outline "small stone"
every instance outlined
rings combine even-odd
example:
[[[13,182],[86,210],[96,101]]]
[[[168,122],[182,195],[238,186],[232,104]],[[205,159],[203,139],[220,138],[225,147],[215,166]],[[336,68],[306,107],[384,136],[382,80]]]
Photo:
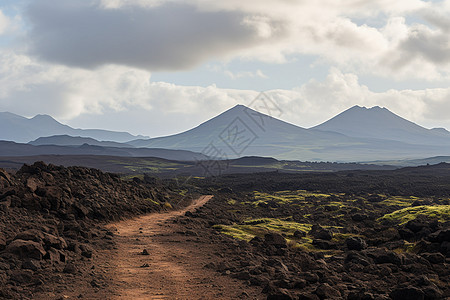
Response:
[[[150,255],[150,254],[147,249],[145,249],[140,253],[143,255]]]

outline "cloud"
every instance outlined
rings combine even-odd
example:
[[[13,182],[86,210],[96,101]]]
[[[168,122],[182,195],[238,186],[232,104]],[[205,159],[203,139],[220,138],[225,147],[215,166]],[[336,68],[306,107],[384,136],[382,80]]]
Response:
[[[10,21],[8,17],[4,15],[4,14],[0,9],[0,35],[6,32],[10,24]]]
[[[192,5],[180,3],[164,3],[153,7],[129,6],[115,9],[107,8],[96,2],[83,2],[42,0],[35,2],[29,6],[26,14],[32,27],[27,37],[30,53],[49,62],[90,69],[109,64],[119,64],[152,71],[188,69],[208,59],[215,57],[223,58],[234,53],[243,48],[266,43],[283,35],[283,25],[281,21],[244,14],[238,11],[203,11]]]
[[[101,114],[107,108],[111,110],[122,110],[130,106],[144,105],[143,101],[150,85],[150,73],[145,71],[112,65],[94,71],[70,68],[64,66],[43,64],[32,58],[22,55],[18,55],[12,52],[0,52],[0,109],[30,116],[40,113],[47,113],[64,120],[70,119],[83,114]]]
[[[260,92],[249,90],[222,89],[212,85],[207,87],[189,86],[182,86],[164,82],[152,82],[150,72],[134,68],[112,65],[90,70],[47,64],[26,56],[3,51],[0,55],[0,111],[9,111],[27,116],[43,113],[50,114],[62,121],[78,127],[100,127],[108,129],[125,130],[138,134],[144,134],[152,136],[177,133],[189,129],[237,104],[249,105]],[[445,127],[450,129],[449,100],[450,88],[418,90],[390,90],[379,93],[371,91],[368,87],[360,83],[357,75],[343,72],[336,68],[331,68],[326,78],[320,81],[312,80],[292,90],[272,90],[266,92],[277,104],[283,112],[281,119],[305,127],[310,127],[318,124],[354,105],[371,106],[383,106],[404,117],[427,127]]]
[[[223,1],[201,0],[114,0],[58,1],[42,0],[33,2],[27,9],[26,15],[31,29],[25,39],[30,53],[48,62],[89,69],[93,69],[110,64],[122,65],[152,71],[175,71],[189,69],[208,61],[239,59],[282,64],[287,63],[295,56],[310,55],[317,58],[317,63],[336,66],[345,71],[403,80],[414,78],[430,80],[450,79],[449,49],[450,31],[450,6],[447,1],[433,2],[418,0],[376,0],[372,1],[348,0],[298,1],[282,0],[249,1],[233,0]]]

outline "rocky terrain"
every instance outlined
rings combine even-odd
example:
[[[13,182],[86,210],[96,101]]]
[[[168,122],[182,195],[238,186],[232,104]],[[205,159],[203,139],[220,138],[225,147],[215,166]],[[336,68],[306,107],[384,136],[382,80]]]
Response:
[[[216,191],[216,197],[196,212],[177,220],[201,233],[205,241],[214,241],[221,244],[222,250],[217,256],[217,260],[206,267],[246,282],[250,286],[259,286],[271,299],[450,299],[450,212],[448,186],[450,172],[441,170],[426,169],[411,176],[418,169],[406,169],[400,172],[391,172],[389,177],[369,172],[352,176],[347,173],[330,175],[287,175],[275,174],[231,175],[193,183],[211,191],[212,186]],[[437,174],[425,180],[427,172]],[[356,183],[364,186],[355,192]],[[403,186],[402,181],[408,181],[408,187]],[[418,188],[427,184],[429,189]],[[323,180],[310,180],[322,176]],[[386,180],[392,184],[380,184]],[[405,179],[405,173],[411,174]]]
[[[176,201],[180,196],[169,189],[153,178],[146,178],[129,182],[122,181],[117,175],[104,173],[97,170],[77,167],[64,168],[42,163],[36,163],[32,165],[25,165],[15,174],[10,174],[0,169],[0,299],[33,299],[35,294],[46,292],[55,296],[69,287],[74,285],[79,288],[102,288],[102,277],[96,270],[93,262],[97,249],[110,249],[114,247],[113,232],[105,229],[102,225],[108,222],[173,207],[168,201]]]
[[[220,299],[402,299],[448,299],[450,295],[450,167],[446,164],[389,171],[351,171],[332,173],[287,174],[275,172],[267,173],[226,175],[210,178],[179,178],[164,181],[148,176],[139,176],[126,181],[115,175],[92,169],[73,167],[66,168],[37,163],[24,166],[14,174],[0,170],[0,299],[100,299],[127,294],[131,288],[135,296],[151,295],[155,289],[159,291],[155,297],[166,295],[188,299],[188,295],[214,295]],[[199,194],[215,196],[208,202],[203,201],[192,209],[164,215],[135,216],[185,207]]]

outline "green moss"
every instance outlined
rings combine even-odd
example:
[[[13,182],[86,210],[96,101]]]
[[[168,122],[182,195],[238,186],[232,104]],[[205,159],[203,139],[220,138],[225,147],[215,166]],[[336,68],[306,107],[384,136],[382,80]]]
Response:
[[[227,199],[227,203],[230,205],[234,205],[238,202],[237,201],[233,199],[229,199],[228,201]]]
[[[387,214],[377,220],[381,221],[386,220],[396,222],[400,224],[404,224],[411,220],[415,219],[419,216],[425,216],[438,219],[438,221],[443,222],[450,220],[450,205],[433,205],[435,206],[427,205],[422,206],[409,207],[398,210],[393,212],[394,213]]]
[[[389,206],[399,206],[406,207],[411,206],[411,204],[415,201],[419,199],[418,197],[410,196],[411,197],[396,196],[392,196],[380,202],[380,204],[383,204]]]
[[[143,200],[145,200],[151,202],[156,205],[158,206],[162,205],[160,203],[150,198],[147,198]]]
[[[306,197],[315,197],[320,199],[324,199],[332,196],[329,194],[325,194],[317,192],[310,192],[303,190],[297,190],[295,191],[281,191],[275,192],[271,194],[257,191],[254,191],[254,201],[243,202],[245,204],[257,206],[262,203],[266,204],[270,201],[273,201],[279,204],[283,204],[300,205],[304,206],[307,205],[311,205],[311,203],[307,203],[305,200]]]
[[[276,232],[284,235],[288,243],[290,248],[300,248],[309,251],[325,251],[316,249],[312,244],[313,238],[309,235],[299,238],[295,238],[293,235],[296,230],[299,230],[307,233],[312,229],[312,224],[303,223],[299,223],[292,221],[292,216],[284,219],[268,218],[254,219],[246,220],[243,224],[225,225],[217,225],[213,227],[222,233],[241,240],[249,241],[256,236],[263,238],[266,233],[271,232]],[[337,234],[336,239],[343,239],[348,235],[342,234],[342,236],[338,235]],[[323,226],[326,228],[342,228],[335,226]]]

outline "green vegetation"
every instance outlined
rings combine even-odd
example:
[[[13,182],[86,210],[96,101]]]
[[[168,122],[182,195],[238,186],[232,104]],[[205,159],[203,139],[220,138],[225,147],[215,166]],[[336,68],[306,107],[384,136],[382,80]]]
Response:
[[[111,163],[129,172],[142,174],[143,173],[159,173],[177,170],[187,166],[185,164],[154,158],[134,158],[133,160],[126,158],[116,158],[113,160],[108,161],[108,163]]]
[[[441,222],[450,221],[450,205],[425,205],[423,206],[409,207],[398,210],[393,212],[394,213],[387,214],[377,220],[381,221],[385,220],[397,222],[401,225],[406,223],[411,220],[413,220],[420,216],[425,216],[430,218],[434,218]]]
[[[411,204],[417,200],[420,200],[420,198],[412,196],[408,197],[400,196],[391,196],[384,200],[379,203],[382,204],[390,206],[399,206],[406,207],[411,206]]]
[[[276,232],[282,234],[287,240],[290,247],[299,247],[311,250],[317,250],[312,244],[313,238],[307,234],[312,229],[312,224],[294,222],[290,217],[282,219],[270,218],[253,219],[245,221],[241,224],[227,225],[215,225],[214,228],[222,233],[241,240],[249,241],[256,236],[263,238],[266,233],[271,232]],[[342,241],[352,234],[335,234],[334,241]],[[307,235],[303,237],[294,237],[294,231],[301,231]],[[326,228],[342,228],[335,226],[323,226]]]
[[[273,201],[279,204],[288,204],[297,205],[304,204],[306,197],[314,197],[323,199],[326,198],[331,197],[331,194],[326,194],[315,192],[309,192],[305,190],[297,190],[295,191],[281,191],[275,192],[271,194],[265,193],[264,192],[254,191],[254,201],[248,202],[243,202],[246,204],[257,206],[261,204],[266,204]]]
[[[146,198],[145,200],[151,202],[156,205],[159,206],[160,206],[162,205],[158,202],[150,198]]]

